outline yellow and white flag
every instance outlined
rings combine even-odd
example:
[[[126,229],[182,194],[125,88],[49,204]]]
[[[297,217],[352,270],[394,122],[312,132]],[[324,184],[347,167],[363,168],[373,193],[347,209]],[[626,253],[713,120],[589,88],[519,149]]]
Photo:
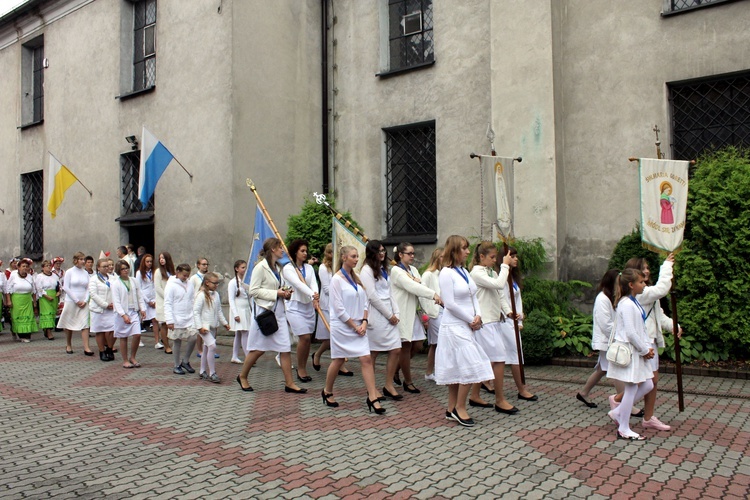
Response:
[[[78,179],[67,167],[63,165],[50,153],[49,156],[48,179],[48,202],[47,207],[53,219],[56,217],[56,212],[62,203],[64,198],[65,193]]]
[[[487,218],[490,226],[489,231],[492,236],[492,241],[506,240],[513,235],[514,194],[513,189],[513,158],[483,155],[480,157],[482,173],[482,182],[484,186],[489,187],[490,195]],[[484,219],[481,228],[483,237],[487,232]]]
[[[688,192],[688,177],[689,161],[683,161],[641,158],[639,162],[639,171],[641,203],[641,219],[642,241],[644,245],[654,251],[663,251],[672,252],[678,250],[682,245],[686,219],[686,212]]]
[[[339,257],[340,249],[345,246],[352,246],[356,248],[359,254],[359,260],[355,269],[359,272],[364,264],[365,258],[365,244],[351,231],[335,217],[332,217],[333,225],[333,257],[334,267],[338,270]]]

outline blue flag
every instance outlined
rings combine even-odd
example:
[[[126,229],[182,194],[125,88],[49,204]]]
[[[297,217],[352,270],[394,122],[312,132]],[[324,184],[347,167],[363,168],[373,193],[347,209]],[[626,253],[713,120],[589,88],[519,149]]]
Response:
[[[276,236],[268,221],[259,206],[256,206],[256,210],[251,248],[246,273],[243,279],[244,283],[249,284],[254,265],[257,263],[259,254],[263,247],[264,240],[268,239]],[[282,266],[289,262],[286,252],[282,258],[278,261]]]
[[[160,141],[143,126],[141,143],[142,145],[140,161],[139,186],[138,197],[144,209],[147,206],[150,199],[154,194],[158,181],[174,157]]]

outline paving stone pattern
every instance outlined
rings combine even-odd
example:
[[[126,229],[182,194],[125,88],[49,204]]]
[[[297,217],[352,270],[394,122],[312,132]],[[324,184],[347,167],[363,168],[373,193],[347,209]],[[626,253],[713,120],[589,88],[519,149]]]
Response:
[[[153,349],[153,339],[143,336],[147,346],[139,350],[140,369],[123,370],[120,360],[108,363],[84,356],[79,337],[74,338],[75,355],[66,355],[61,333],[53,343],[36,337],[30,345],[13,342],[7,333],[0,336],[0,414],[4,420],[0,436],[0,498],[324,498],[397,498],[700,498],[745,499],[750,495],[750,381],[684,376],[686,410],[678,413],[675,376],[663,375],[657,415],[674,428],[671,432],[643,431],[647,442],[616,441],[614,425],[607,418],[609,383],[598,386],[591,395],[600,408],[590,410],[574,399],[590,370],[556,366],[527,368],[529,389],[539,395],[539,402],[517,401],[510,376],[505,381],[506,396],[522,411],[514,416],[498,414],[491,409],[469,408],[477,426],[467,429],[444,419],[447,390],[423,379],[424,357],[414,359],[421,395],[406,394],[402,402],[385,402],[386,415],[367,414],[365,389],[355,359],[348,364],[358,376],[337,378],[335,394],[341,406],[335,409],[324,406],[320,395],[325,373],[313,371],[308,395],[283,393],[283,377],[271,354],[264,355],[249,376],[255,392],[241,392],[235,380],[240,367],[229,363],[231,347],[220,344],[217,370],[223,384],[202,383],[196,375],[172,375],[172,357]],[[385,371],[380,358],[376,375],[381,386]],[[633,419],[633,430],[642,432],[640,423]]]

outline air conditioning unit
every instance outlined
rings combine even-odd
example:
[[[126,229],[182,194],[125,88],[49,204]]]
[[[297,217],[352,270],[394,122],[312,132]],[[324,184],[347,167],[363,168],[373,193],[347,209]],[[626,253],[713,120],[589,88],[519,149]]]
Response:
[[[422,31],[422,11],[418,11],[404,16],[403,15],[401,23],[403,31],[403,35],[406,36],[421,33]]]

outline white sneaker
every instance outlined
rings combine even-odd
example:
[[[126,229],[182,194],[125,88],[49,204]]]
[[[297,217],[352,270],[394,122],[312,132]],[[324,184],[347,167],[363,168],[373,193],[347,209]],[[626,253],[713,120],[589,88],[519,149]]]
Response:
[[[281,367],[280,354],[278,354],[275,356],[275,360],[278,366]]]
[[[642,424],[643,428],[649,428],[657,430],[667,431],[671,430],[671,426],[665,424],[658,419],[654,415],[648,420],[643,419]]]
[[[425,374],[424,379],[427,381],[434,381],[435,379],[435,378],[434,374]]]
[[[234,358],[234,356],[231,360],[231,363],[236,364],[243,364],[243,361],[238,358]]]
[[[139,343],[139,347],[144,347],[145,345],[142,341]]]
[[[155,349],[164,349],[164,347],[163,343],[159,342],[158,343],[154,345]]]

